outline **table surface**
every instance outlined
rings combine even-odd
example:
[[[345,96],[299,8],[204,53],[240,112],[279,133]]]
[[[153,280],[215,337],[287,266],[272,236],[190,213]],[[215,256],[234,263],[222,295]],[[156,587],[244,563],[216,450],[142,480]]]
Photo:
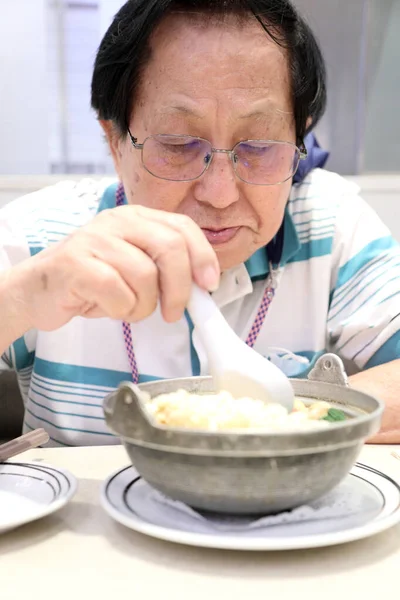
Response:
[[[99,503],[99,494],[102,481],[112,472],[130,463],[122,446],[106,447],[98,447],[32,450],[22,455],[17,460],[41,461],[70,470],[79,480],[79,489],[74,499],[68,506],[51,516],[0,536],[0,600],[50,600],[82,600],[102,600],[127,592],[132,600],[137,600],[141,593],[146,600],[166,599],[215,600],[225,595],[230,600],[245,600],[250,594],[256,599],[271,597],[279,600],[316,599],[327,600],[345,598],[368,600],[385,591],[398,598],[400,592],[400,525],[381,534],[355,543],[322,549],[276,553],[248,553],[202,549],[177,545],[153,539],[127,529],[115,522],[104,512]],[[391,456],[392,446],[366,446],[359,460],[381,469],[400,481],[400,462]]]

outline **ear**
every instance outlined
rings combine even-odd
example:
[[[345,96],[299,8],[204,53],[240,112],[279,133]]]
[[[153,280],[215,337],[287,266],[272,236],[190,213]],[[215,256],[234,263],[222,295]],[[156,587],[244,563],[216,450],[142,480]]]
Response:
[[[119,177],[121,178],[121,169],[122,147],[123,141],[122,137],[115,124],[110,120],[99,120],[100,124],[105,134],[107,141],[113,160],[115,169]]]
[[[312,117],[308,117],[306,124],[306,130],[308,131],[312,125],[313,121]]]

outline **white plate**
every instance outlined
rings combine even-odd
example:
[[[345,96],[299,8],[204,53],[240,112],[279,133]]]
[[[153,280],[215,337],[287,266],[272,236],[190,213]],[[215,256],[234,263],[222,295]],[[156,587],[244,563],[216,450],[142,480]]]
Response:
[[[51,514],[60,509],[70,501],[77,489],[77,480],[65,470],[40,463],[21,463],[8,462],[0,464],[0,534]]]
[[[322,518],[288,522],[255,528],[248,527],[229,531],[223,529],[224,520],[219,521],[221,528],[214,530],[213,521],[207,520],[207,526],[201,531],[204,522],[204,516],[193,519],[188,513],[175,511],[173,506],[157,501],[157,493],[142,479],[134,468],[130,466],[116,472],[104,482],[101,494],[101,502],[104,509],[112,518],[129,528],[150,536],[172,542],[194,546],[235,550],[260,551],[275,551],[314,548],[340,544],[362,539],[381,532],[400,522],[400,486],[388,476],[366,465],[356,464],[345,480],[327,497],[327,505],[323,506],[325,500],[319,501],[316,505]],[[336,514],[329,514],[329,500],[335,497]],[[347,505],[353,507],[350,515],[344,510],[337,512],[341,505],[345,510]]]

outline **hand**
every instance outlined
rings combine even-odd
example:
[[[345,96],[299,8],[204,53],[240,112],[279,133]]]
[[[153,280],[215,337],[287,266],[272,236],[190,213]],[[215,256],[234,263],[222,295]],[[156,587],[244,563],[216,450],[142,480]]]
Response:
[[[102,212],[88,225],[78,230],[61,242],[43,251],[12,269],[7,279],[7,290],[10,300],[19,309],[16,313],[21,320],[32,328],[48,331],[55,330],[77,316],[92,318],[108,317],[113,319],[137,322],[151,315],[160,300],[163,317],[167,322],[174,322],[181,318],[187,305],[193,281],[210,292],[218,287],[220,270],[216,255],[202,232],[192,220],[186,216],[158,211],[135,205],[125,206]]]

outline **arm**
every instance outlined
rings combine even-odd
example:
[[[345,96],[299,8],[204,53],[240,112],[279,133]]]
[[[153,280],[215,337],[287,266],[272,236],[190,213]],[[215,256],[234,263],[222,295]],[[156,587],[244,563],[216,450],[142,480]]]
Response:
[[[14,267],[6,271],[0,272],[0,356],[4,353],[11,344],[17,339],[23,336],[31,327],[22,304],[22,300],[19,293],[15,291],[22,288],[20,284],[23,278],[23,273],[26,269],[26,264],[20,266]]]
[[[386,405],[381,432],[370,441],[377,443],[400,443],[400,247],[391,237],[389,231],[370,207],[357,196],[348,199],[339,212],[336,231],[334,254],[334,268],[332,274],[332,291],[328,319],[328,332],[329,348],[360,372],[348,378],[350,386],[375,396],[382,400]]]
[[[384,444],[400,444],[400,359],[381,365],[380,365],[349,377],[349,383],[351,387],[372,395],[382,400],[386,406],[380,433],[370,440],[369,443]]]

